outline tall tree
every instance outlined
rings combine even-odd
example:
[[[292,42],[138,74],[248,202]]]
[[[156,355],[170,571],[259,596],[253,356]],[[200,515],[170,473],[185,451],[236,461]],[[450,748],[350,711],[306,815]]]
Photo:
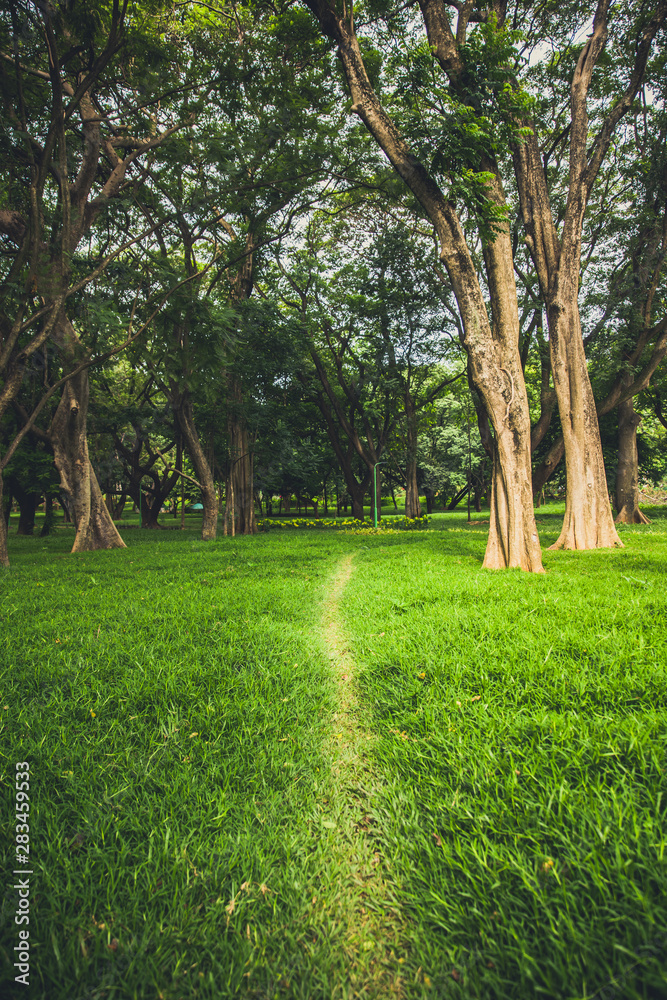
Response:
[[[514,163],[527,244],[538,276],[547,311],[552,373],[559,406],[567,472],[567,495],[565,521],[555,548],[589,548],[620,544],[612,519],[595,406],[583,344],[578,303],[584,218],[591,194],[619,123],[630,111],[642,83],[657,34],[667,19],[666,0],[644,5],[635,13],[617,12],[610,17],[611,0],[599,0],[594,11],[591,34],[581,48],[569,80],[569,111],[556,123],[560,132],[552,146],[566,140],[568,177],[561,195],[565,202],[559,214],[552,203],[545,163],[549,154],[540,142],[540,123],[534,119],[523,142],[514,144]],[[611,55],[618,80],[609,94],[594,91],[594,72],[606,49]],[[539,17],[541,23],[552,23],[558,15],[555,10]],[[590,113],[595,103],[595,130],[591,128]]]
[[[371,79],[353,21],[353,8],[339,12],[331,0],[305,0],[325,35],[335,42],[352,99],[351,110],[358,116],[425,211],[437,234],[441,259],[447,271],[462,317],[462,342],[468,356],[470,374],[493,430],[493,468],[490,528],[484,565],[490,568],[515,567],[542,572],[541,555],[532,506],[529,409],[519,352],[519,319],[509,226],[504,210],[505,200],[489,122],[481,123],[481,109],[472,107],[469,91],[472,81],[464,59],[466,20],[472,10],[472,3],[460,8],[458,37],[452,33],[447,6],[440,0],[423,0],[420,5],[428,42],[420,46],[412,65],[417,71],[404,80],[403,94],[387,95],[396,98],[393,116],[386,110]],[[454,202],[464,187],[469,203],[479,207],[486,277],[491,303],[491,322],[473,256]],[[501,69],[508,52],[492,51],[488,49],[496,76],[495,98],[509,95]],[[432,78],[431,56],[444,73],[450,93]],[[491,29],[490,42],[496,44],[496,14],[479,14]],[[429,105],[443,111],[439,125],[431,121],[424,127]],[[467,148],[453,149],[447,130],[467,141]],[[418,25],[404,23],[406,39],[412,36]],[[428,77],[431,94],[424,98],[423,85]],[[518,99],[512,108],[517,115],[522,101]],[[445,104],[453,111],[447,116],[444,111]],[[361,41],[367,53],[370,43]]]
[[[105,506],[88,454],[86,429],[89,397],[86,332],[72,322],[71,302],[108,261],[110,244],[123,244],[123,234],[109,223],[106,234],[98,236],[100,223],[108,219],[108,207],[140,182],[139,164],[182,126],[166,106],[159,113],[146,84],[156,82],[150,63],[159,53],[169,63],[154,14],[137,9],[127,18],[128,0],[73,5],[29,0],[12,1],[0,10],[0,61],[5,124],[4,141],[9,160],[0,226],[8,251],[9,265],[4,274],[2,328],[0,414],[16,395],[22,381],[25,360],[49,339],[56,345],[63,365],[75,373],[66,383],[49,431],[63,491],[68,495],[76,530],[73,550],[124,546]],[[0,559],[6,563],[6,551],[0,537]],[[184,82],[171,80],[178,90]]]

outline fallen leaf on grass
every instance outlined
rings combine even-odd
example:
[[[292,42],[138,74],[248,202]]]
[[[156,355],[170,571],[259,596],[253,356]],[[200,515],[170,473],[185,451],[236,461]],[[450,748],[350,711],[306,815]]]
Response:
[[[433,833],[432,835],[434,839],[435,843],[438,847],[442,847],[442,841],[440,837],[437,833]]]

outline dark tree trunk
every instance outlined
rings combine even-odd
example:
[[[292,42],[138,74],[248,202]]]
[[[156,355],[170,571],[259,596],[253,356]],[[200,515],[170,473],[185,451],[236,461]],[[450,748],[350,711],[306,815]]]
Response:
[[[417,415],[415,411],[414,402],[406,391],[405,405],[406,427],[406,482],[405,517],[412,519],[420,517],[422,513],[419,497],[419,493],[417,477],[417,450],[418,438]]]
[[[127,494],[123,493],[119,495],[119,499],[115,499],[115,495],[108,492],[105,496],[105,503],[110,515],[114,521],[121,520],[127,500]]]
[[[53,528],[54,519],[53,500],[52,496],[48,495],[45,498],[45,515],[43,525],[40,533],[40,537],[45,537],[49,535]]]
[[[7,536],[9,516],[11,505],[11,496],[9,496],[9,504],[3,498],[3,480],[2,471],[0,468],[0,511],[2,515],[0,518],[0,566],[7,568],[9,565],[9,561],[7,547]]]
[[[466,498],[470,488],[468,484],[461,489],[457,492],[449,503],[446,507],[446,511],[453,511],[460,504],[462,500]]]
[[[363,503],[365,494],[365,489],[355,482],[353,485],[349,483],[348,488],[350,492],[351,506],[351,517],[360,521],[364,521],[364,507]],[[345,504],[345,513],[347,513],[347,504]]]
[[[243,411],[243,399],[241,386],[237,379],[231,378],[228,390],[228,426],[229,460],[228,489],[234,499],[234,533],[247,535],[255,533],[255,519],[253,499],[254,489],[254,457],[252,444]]]
[[[60,487],[68,500],[69,513],[76,531],[72,552],[126,547],[111,519],[89,458],[87,442],[87,418],[89,391],[88,373],[84,370],[65,384],[61,400],[50,426],[49,437],[53,448],[55,463],[60,475]]]
[[[183,436],[183,441],[187,450],[201,488],[203,509],[202,541],[215,540],[217,532],[217,497],[212,473],[201,446],[194,420],[192,404],[188,396],[184,393],[177,413],[179,425]]]
[[[533,471],[532,478],[532,486],[533,496],[535,497],[541,494],[547,481],[551,476],[562,459],[565,451],[564,441],[563,437],[559,437],[551,447],[547,455],[541,464]]]
[[[35,526],[35,519],[36,511],[40,498],[40,494],[29,491],[25,491],[19,483],[15,482],[13,486],[13,490],[19,506],[19,522],[17,530],[17,534],[27,536],[33,535]]]
[[[650,523],[650,519],[639,510],[637,430],[642,418],[634,411],[633,399],[631,398],[618,405],[618,463],[616,481],[616,502],[617,512],[616,523],[643,524]]]

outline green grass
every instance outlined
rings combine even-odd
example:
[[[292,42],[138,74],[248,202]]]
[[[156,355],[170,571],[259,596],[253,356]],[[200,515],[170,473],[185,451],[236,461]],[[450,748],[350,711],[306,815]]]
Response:
[[[346,609],[348,631],[355,635],[369,725],[381,736],[375,747],[388,781],[376,807],[383,848],[413,923],[408,975],[422,968],[434,994],[490,998],[590,998],[617,976],[616,996],[667,997],[667,919],[667,777],[667,610],[665,601],[667,526],[664,516],[646,529],[623,529],[624,551],[585,553],[545,552],[546,576],[478,572],[484,530],[441,518],[442,531],[384,540],[367,550],[349,587]],[[560,519],[552,509],[539,514],[546,542],[556,539]]]
[[[4,869],[13,870],[13,764],[31,761],[32,996],[52,1000],[100,1000],[250,997],[341,998],[385,995],[361,988],[345,925],[345,878],[335,829],[324,818],[333,787],[326,746],[337,698],[321,643],[320,605],[332,572],[345,553],[357,551],[343,609],[381,784],[370,802],[372,837],[397,888],[406,939],[393,957],[404,997],[557,998],[580,1000],[608,987],[606,997],[667,997],[667,901],[667,764],[666,623],[667,519],[659,513],[650,527],[623,528],[624,550],[593,553],[545,552],[546,576],[481,572],[486,515],[435,514],[430,530],[395,534],[275,533],[202,544],[194,532],[127,532],[128,550],[70,555],[71,529],[44,539],[10,537],[11,570],[1,576],[0,692]],[[0,944],[6,990],[16,937],[14,890],[4,889]],[[563,509],[553,506],[537,511],[544,545],[556,539]]]

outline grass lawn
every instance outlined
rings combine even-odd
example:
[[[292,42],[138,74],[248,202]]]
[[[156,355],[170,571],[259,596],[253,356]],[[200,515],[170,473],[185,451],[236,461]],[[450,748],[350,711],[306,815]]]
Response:
[[[383,532],[289,530],[202,544],[189,515],[187,531],[126,531],[128,550],[70,555],[71,530],[44,539],[10,536],[11,569],[0,577],[0,722],[3,888],[0,994],[54,1000],[179,1000],[238,997],[338,1000],[365,998],[475,997],[496,1000],[667,997],[667,686],[667,509],[647,527],[621,528],[624,550],[588,553],[544,552],[546,576],[481,571],[486,535],[483,513],[469,526],[463,512],[434,516],[428,530]],[[357,691],[361,772],[341,779],[341,690],[327,652],[322,612],[337,568],[353,556],[339,611]],[[14,983],[14,770],[16,761],[30,762],[31,990]],[[543,546],[557,538],[563,509],[553,505],[537,511]],[[363,841],[383,878],[370,880],[358,845]]]

